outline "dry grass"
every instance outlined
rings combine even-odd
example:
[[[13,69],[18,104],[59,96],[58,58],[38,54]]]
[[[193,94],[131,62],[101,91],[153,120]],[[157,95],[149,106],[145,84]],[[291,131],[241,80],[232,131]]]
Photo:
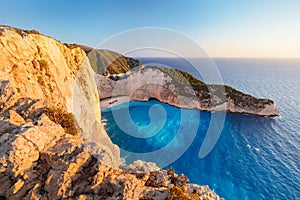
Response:
[[[200,198],[198,194],[199,193],[187,194],[186,192],[184,188],[185,187],[174,186],[170,188],[169,188],[171,195],[170,199],[188,200],[200,200]]]

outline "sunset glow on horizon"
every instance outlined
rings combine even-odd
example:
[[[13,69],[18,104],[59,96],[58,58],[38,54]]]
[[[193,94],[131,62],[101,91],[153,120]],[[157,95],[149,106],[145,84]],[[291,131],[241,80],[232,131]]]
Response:
[[[0,10],[0,24],[27,29],[35,29],[46,35],[51,36],[67,43],[77,43],[95,47],[100,43],[108,38],[121,32],[144,27],[157,27],[170,29],[186,35],[197,43],[212,57],[300,57],[300,1],[290,1],[271,0],[261,1],[257,0],[251,1],[198,1],[194,0],[188,1],[140,1],[136,0],[130,1],[72,1],[68,0],[64,1],[55,0],[51,1],[43,1],[31,0],[30,2],[17,0],[2,2]],[[193,57],[198,56],[197,52],[190,51],[189,56]],[[182,48],[190,48],[183,45]]]

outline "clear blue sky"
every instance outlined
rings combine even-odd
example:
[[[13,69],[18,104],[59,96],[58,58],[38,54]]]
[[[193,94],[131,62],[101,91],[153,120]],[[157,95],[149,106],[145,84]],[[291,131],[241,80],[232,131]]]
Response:
[[[200,0],[183,1],[175,0],[127,0],[96,0],[92,1],[60,0],[18,0],[0,0],[0,24],[8,25],[25,29],[34,29],[51,36],[63,42],[74,43],[79,43],[91,46],[95,46],[100,42],[113,35],[129,29],[144,27],[159,27],[172,29],[181,32],[190,37],[204,47],[210,56],[239,56],[246,57],[250,56],[261,57],[300,57],[300,1],[294,0],[251,0],[247,1],[231,0],[208,0],[204,1]]]

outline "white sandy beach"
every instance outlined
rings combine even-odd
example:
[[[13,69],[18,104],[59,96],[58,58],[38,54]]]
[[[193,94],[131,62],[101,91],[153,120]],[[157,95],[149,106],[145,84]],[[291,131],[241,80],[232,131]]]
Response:
[[[100,101],[100,105],[101,109],[106,109],[111,107],[114,106],[130,101],[130,97],[126,96],[120,96],[116,97],[113,97],[101,100]]]

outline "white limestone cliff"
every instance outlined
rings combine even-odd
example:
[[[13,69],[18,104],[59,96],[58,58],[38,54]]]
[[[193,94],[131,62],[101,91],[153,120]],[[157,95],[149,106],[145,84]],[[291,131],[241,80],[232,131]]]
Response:
[[[108,77],[97,74],[95,76],[96,83],[101,99],[120,96],[128,96],[131,100],[148,101],[151,97],[160,101],[177,107],[191,109],[197,109],[207,111],[218,111],[250,114],[264,116],[277,116],[280,114],[277,106],[273,101],[266,99],[258,99],[250,95],[245,94],[228,86],[214,85],[208,85],[204,84],[199,87],[188,84],[183,85],[176,82],[172,76],[157,67],[146,67],[119,77],[119,81],[115,81]],[[178,75],[176,76],[182,76],[179,71],[174,70]]]

